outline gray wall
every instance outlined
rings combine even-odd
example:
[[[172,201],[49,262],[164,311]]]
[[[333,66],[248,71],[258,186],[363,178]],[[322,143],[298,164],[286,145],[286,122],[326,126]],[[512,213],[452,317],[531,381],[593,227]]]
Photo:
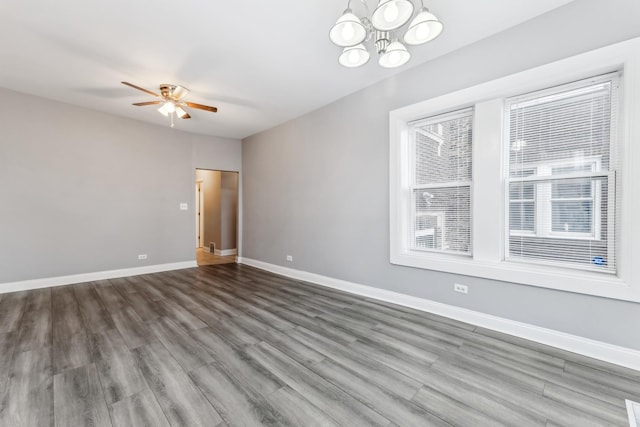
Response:
[[[635,0],[613,0],[605,4],[595,0],[578,0],[560,9],[473,45],[402,73],[297,119],[243,140],[243,243],[242,256],[437,301],[631,348],[640,349],[640,334],[630,333],[640,317],[640,305],[631,303],[534,287],[398,266],[389,264],[388,112],[397,108],[640,35],[640,3]],[[470,285],[469,295],[456,294],[451,290],[454,282]],[[293,255],[294,263],[284,262],[287,254]],[[345,76],[358,71],[345,70]]]
[[[109,115],[11,91],[0,89],[0,220],[0,284],[15,281],[193,260],[195,256],[193,244],[195,238],[194,187],[196,167],[240,171],[241,149],[239,140],[200,136]],[[189,211],[179,211],[180,202],[189,203]],[[148,254],[148,261],[138,261],[137,254]]]
[[[238,173],[232,172],[221,172],[221,179],[221,249],[227,250],[232,249],[236,249],[237,243],[237,232],[238,200]]]

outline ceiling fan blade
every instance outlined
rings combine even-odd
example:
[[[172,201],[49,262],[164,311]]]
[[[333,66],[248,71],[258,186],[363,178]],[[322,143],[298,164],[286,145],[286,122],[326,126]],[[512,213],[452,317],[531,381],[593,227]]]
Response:
[[[159,97],[160,95],[148,90],[124,81],[121,83],[130,87],[134,88],[156,97]]]
[[[172,97],[177,100],[179,100],[189,93],[188,89],[181,86],[175,86],[175,87],[172,92]]]
[[[217,108],[200,104],[189,102],[184,103],[189,107],[202,110],[213,112],[217,112]]]
[[[184,113],[186,114],[181,117],[183,119],[190,119],[191,117],[188,113]]]
[[[134,103],[131,105],[140,106],[144,106],[161,104],[164,102],[162,101],[150,101],[146,102]]]

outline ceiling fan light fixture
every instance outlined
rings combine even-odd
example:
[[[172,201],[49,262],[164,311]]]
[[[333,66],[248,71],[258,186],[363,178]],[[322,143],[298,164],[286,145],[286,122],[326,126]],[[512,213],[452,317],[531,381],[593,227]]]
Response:
[[[157,110],[166,117],[176,111],[176,107],[174,102],[172,101],[167,101]]]
[[[189,89],[185,88],[181,86],[175,86],[172,91],[171,93],[171,97],[176,100],[179,100],[189,93]]]
[[[357,45],[363,42],[366,38],[367,32],[361,21],[350,9],[346,9],[330,30],[330,40],[335,44],[342,47],[348,47]]]
[[[408,62],[411,56],[406,47],[399,41],[396,40],[388,45],[384,53],[380,56],[379,61],[379,65],[385,68],[394,68],[399,67],[403,65]]]
[[[409,21],[414,10],[414,6],[412,2],[408,0],[380,0],[378,5],[374,11],[371,18],[371,22],[374,28],[380,31],[389,31],[394,30],[404,25]]]
[[[159,108],[158,107],[158,111],[164,116],[166,117],[170,114],[169,113],[166,108],[166,103]]]
[[[176,106],[175,109],[176,116],[180,118],[184,118],[187,114],[187,112],[180,106]]]
[[[409,25],[409,28],[404,37],[405,44],[414,45],[419,45],[430,41],[438,37],[441,33],[443,29],[443,25],[436,16],[429,12],[427,8],[423,7]]]

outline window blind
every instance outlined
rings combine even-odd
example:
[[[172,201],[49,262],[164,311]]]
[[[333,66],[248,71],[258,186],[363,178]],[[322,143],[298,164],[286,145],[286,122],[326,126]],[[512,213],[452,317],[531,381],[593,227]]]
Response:
[[[510,260],[551,264],[574,268],[616,273],[615,236],[616,208],[615,174],[616,170],[615,147],[618,77],[614,74],[602,76],[513,98],[506,100],[508,154],[506,203],[507,233],[506,257]]]
[[[472,169],[472,131],[473,109],[466,109],[431,117],[409,123],[409,132],[412,144],[412,181],[411,185],[412,217],[409,240],[413,250],[434,251],[471,255],[471,191]]]

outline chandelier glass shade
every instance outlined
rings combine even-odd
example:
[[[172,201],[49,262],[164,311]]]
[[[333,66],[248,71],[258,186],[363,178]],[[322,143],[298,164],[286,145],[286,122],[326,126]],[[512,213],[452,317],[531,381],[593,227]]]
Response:
[[[408,22],[412,15],[413,14],[414,6],[412,2],[408,0],[380,0],[378,5],[371,16],[371,23],[377,30],[384,31],[391,31],[399,28]]]
[[[410,54],[407,49],[403,44],[398,41],[394,41],[388,45],[383,54],[379,58],[378,62],[380,66],[387,68],[393,68],[401,66],[408,62],[410,58]]]
[[[366,44],[371,43],[379,55],[378,62],[380,66],[387,68],[399,67],[407,63],[412,56],[405,45],[419,45],[434,40],[442,33],[443,25],[434,14],[427,9],[421,1],[421,7],[413,17],[415,8],[413,1],[407,0],[380,0],[371,15],[366,0],[361,0],[365,14],[359,18],[350,7],[352,0],[348,0],[347,8],[330,29],[329,38],[335,44],[343,48],[338,60],[341,65],[350,68],[360,67],[368,62],[371,57]],[[401,31],[404,25],[408,25],[402,35],[394,34]]]
[[[411,45],[419,45],[430,41],[439,36],[443,29],[443,24],[431,13],[426,8],[422,8],[409,25],[409,27],[403,38],[405,43]]]
[[[363,65],[369,61],[370,57],[369,53],[363,44],[358,45],[344,48],[342,53],[339,57],[339,63],[344,66],[350,68],[358,67]]]
[[[330,38],[334,44],[343,47],[348,47],[357,45],[363,42],[367,35],[367,31],[359,18],[349,9],[347,9],[330,30]]]

